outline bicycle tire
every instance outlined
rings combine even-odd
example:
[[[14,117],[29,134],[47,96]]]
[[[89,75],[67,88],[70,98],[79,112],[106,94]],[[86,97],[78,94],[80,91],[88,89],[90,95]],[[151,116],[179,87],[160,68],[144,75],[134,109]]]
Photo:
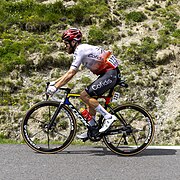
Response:
[[[62,104],[62,108],[57,116],[53,125],[51,129],[49,131],[47,128],[51,118],[55,111],[59,105],[59,103],[54,101],[45,101],[38,103],[30,109],[29,110],[26,114],[23,120],[21,125],[21,129],[22,135],[26,143],[29,147],[37,152],[50,154],[48,153],[54,153],[59,152],[63,150],[68,146],[69,146],[72,141],[74,138],[76,131],[77,127],[76,120],[70,109],[66,106]]]
[[[146,149],[151,142],[153,138],[155,130],[155,128],[153,120],[151,116],[145,109],[138,105],[132,104],[126,104],[122,105],[119,105],[113,109],[114,113],[114,115],[117,115],[122,118],[126,121],[127,125],[131,127],[132,131],[132,132],[128,134],[127,132],[122,132],[118,134],[115,133],[110,135],[105,135],[103,136],[103,140],[107,147],[113,152],[119,155],[126,156],[132,156],[137,154],[141,152]],[[110,126],[109,131],[121,128],[125,125],[119,120],[117,120]]]

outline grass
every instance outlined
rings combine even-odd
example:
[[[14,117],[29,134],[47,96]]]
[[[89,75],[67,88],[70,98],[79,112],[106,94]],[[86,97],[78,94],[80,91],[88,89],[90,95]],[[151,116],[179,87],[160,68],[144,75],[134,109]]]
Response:
[[[89,141],[83,142],[82,140],[74,139],[71,144],[71,145],[75,145],[84,146],[82,145],[89,146],[102,145],[102,141],[96,142],[92,142],[88,140]],[[26,144],[24,140],[18,141],[2,137],[0,137],[0,144]],[[58,142],[57,143],[58,145]]]
[[[3,135],[4,134],[0,134],[0,144],[18,144],[22,143],[22,142],[8,138]]]
[[[22,144],[22,142],[10,139],[1,139],[0,137],[0,144]]]

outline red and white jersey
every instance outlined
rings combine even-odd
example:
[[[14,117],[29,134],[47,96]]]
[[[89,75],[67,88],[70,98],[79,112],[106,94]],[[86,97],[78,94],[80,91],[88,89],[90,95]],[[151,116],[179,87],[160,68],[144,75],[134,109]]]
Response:
[[[76,70],[77,70],[81,64],[82,64],[95,74],[99,74],[103,72],[106,72],[106,70],[111,68],[112,69],[116,68],[118,66],[118,62],[115,56],[111,55],[111,53],[110,51],[106,51],[104,50],[100,47],[87,44],[81,44],[79,45],[78,45],[74,53],[73,61],[70,67]]]

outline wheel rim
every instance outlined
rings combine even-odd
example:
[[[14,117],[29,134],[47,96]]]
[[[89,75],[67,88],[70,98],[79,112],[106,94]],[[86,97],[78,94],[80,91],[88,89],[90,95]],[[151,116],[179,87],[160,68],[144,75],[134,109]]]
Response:
[[[60,151],[62,150],[69,145],[71,141],[72,141],[75,134],[76,126],[73,119],[69,114],[70,113],[66,108],[62,108],[55,121],[50,130],[48,127],[50,119],[55,111],[57,107],[57,105],[51,104],[46,105],[38,107],[28,113],[24,121],[23,130],[23,136],[27,144],[33,149],[39,152],[47,152],[47,153]]]
[[[128,105],[124,106],[120,106],[114,110],[117,112],[120,111],[117,114],[122,116],[128,125],[130,129],[129,133],[126,133],[129,131],[125,131],[118,134],[108,135],[104,136],[104,141],[107,146],[114,152],[118,154],[127,155],[133,155],[138,153],[145,149],[152,140],[154,132],[154,127],[153,122],[151,117],[145,110],[138,106],[132,105]],[[111,125],[110,130],[113,130],[123,126],[121,122],[118,120]]]

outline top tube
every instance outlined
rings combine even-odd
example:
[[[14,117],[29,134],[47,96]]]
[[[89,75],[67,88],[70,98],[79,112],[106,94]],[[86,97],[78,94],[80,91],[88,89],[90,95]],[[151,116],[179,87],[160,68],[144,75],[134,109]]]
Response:
[[[63,87],[59,88],[56,92],[52,97],[52,99],[58,102],[62,102],[62,99],[65,99],[71,97],[80,97],[80,94],[78,93],[70,93],[71,91],[71,89],[66,87]],[[113,88],[109,89],[109,92],[107,96],[94,96],[94,98],[104,98],[106,101],[106,105],[108,101],[109,104],[111,98],[113,95],[115,86],[120,85],[118,86],[127,88],[128,86],[128,84],[124,81],[126,80],[122,80],[120,79],[119,81]],[[50,82],[46,83],[46,91],[48,87],[50,83],[48,83]],[[48,96],[46,92],[46,99],[50,98],[49,97],[49,94]]]

